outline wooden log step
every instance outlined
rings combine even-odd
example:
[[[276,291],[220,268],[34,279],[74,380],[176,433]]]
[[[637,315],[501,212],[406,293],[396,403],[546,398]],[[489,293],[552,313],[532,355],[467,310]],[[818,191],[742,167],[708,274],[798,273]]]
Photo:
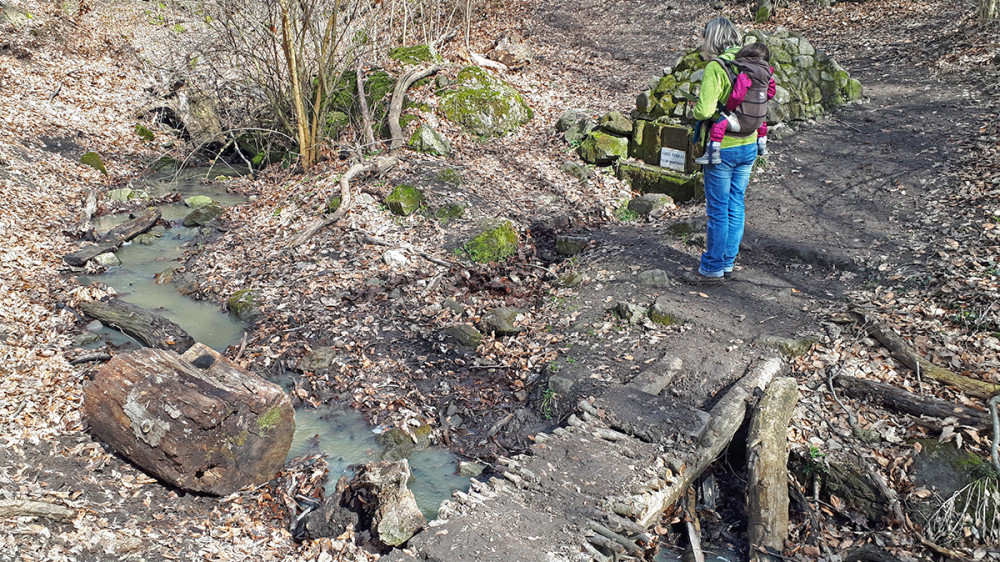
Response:
[[[82,301],[77,306],[84,314],[105,324],[120,330],[147,347],[176,351],[181,354],[195,344],[195,339],[176,323],[139,306],[120,299],[112,299],[108,301]]]
[[[63,260],[71,266],[82,267],[91,259],[104,253],[116,251],[122,244],[151,229],[161,217],[161,210],[153,208],[146,211],[141,215],[113,228],[99,239],[97,244],[84,247],[77,251],[63,256]]]
[[[261,484],[271,479],[284,462],[290,447],[295,425],[291,401],[281,388],[241,368],[202,344],[195,344],[183,356],[170,351],[148,348],[118,355],[99,369],[84,391],[84,411],[92,434],[147,473],[163,482],[188,490],[225,496],[248,485]]]

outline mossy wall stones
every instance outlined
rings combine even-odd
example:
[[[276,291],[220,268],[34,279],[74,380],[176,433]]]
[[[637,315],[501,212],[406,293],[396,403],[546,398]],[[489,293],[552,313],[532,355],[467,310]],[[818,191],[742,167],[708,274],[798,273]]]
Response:
[[[628,147],[628,139],[606,133],[602,131],[591,131],[578,147],[578,152],[584,161],[591,164],[602,165],[610,164],[619,159],[627,157]]]
[[[424,194],[417,188],[407,184],[401,184],[396,186],[385,200],[387,207],[395,214],[401,216],[407,216],[414,212],[424,203],[425,199]]]
[[[493,137],[501,135],[529,121],[533,116],[533,112],[516,90],[504,81],[494,77],[481,68],[470,65],[458,73],[455,84],[439,94],[441,99],[439,106],[439,112],[448,119],[459,124],[470,134],[481,137]]]
[[[668,195],[678,202],[704,197],[704,192],[701,174],[686,175],[663,168],[642,163],[632,162],[622,162],[618,168],[618,177],[628,182],[633,188],[641,193],[662,193]]]
[[[516,253],[519,243],[518,235],[511,222],[504,220],[497,221],[487,221],[476,236],[464,245],[463,249],[473,261],[484,263],[498,261]]]

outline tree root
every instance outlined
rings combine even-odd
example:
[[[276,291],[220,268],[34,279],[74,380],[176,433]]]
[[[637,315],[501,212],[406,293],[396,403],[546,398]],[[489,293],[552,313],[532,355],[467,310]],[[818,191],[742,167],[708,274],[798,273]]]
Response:
[[[402,128],[399,122],[405,97],[405,93],[413,83],[419,80],[435,74],[440,71],[440,67],[435,65],[423,70],[415,69],[408,72],[400,78],[395,87],[390,104],[388,119],[391,137],[390,151],[394,151],[402,147],[404,143]]]
[[[76,512],[69,508],[56,504],[42,501],[20,500],[0,500],[0,518],[23,517],[42,517],[53,520],[65,520],[74,517]]]

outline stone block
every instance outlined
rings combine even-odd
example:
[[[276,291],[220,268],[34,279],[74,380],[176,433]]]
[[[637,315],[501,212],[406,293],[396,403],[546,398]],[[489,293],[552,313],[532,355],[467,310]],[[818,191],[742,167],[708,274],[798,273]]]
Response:
[[[628,182],[633,188],[641,193],[661,193],[669,195],[677,202],[681,202],[704,197],[704,192],[701,173],[686,175],[663,168],[639,162],[629,162],[618,165],[618,177]]]

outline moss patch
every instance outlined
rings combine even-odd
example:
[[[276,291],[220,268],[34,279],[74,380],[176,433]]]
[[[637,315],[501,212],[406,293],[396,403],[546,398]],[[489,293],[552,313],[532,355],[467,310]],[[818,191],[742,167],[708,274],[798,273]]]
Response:
[[[342,198],[339,196],[333,196],[328,199],[326,204],[324,208],[324,212],[328,214],[334,212],[338,210],[342,202]]]
[[[227,301],[227,306],[231,314],[232,314],[242,321],[246,321],[259,314],[259,310],[255,302],[255,295],[248,289],[235,291]]]
[[[510,221],[500,221],[499,223],[489,225],[462,248],[472,260],[481,263],[498,261],[516,253],[519,242],[518,235]]]
[[[516,90],[501,80],[492,77],[479,67],[467,67],[458,73],[456,80],[460,85],[455,89],[442,92],[439,112],[450,120],[459,124],[469,133],[481,137],[492,137],[501,135],[533,119],[533,113]]]
[[[460,173],[454,169],[449,167],[443,169],[436,174],[435,179],[442,182],[457,186],[463,184],[464,181]]]
[[[417,64],[427,62],[439,62],[443,59],[433,53],[428,45],[418,45],[409,47],[399,47],[391,50],[389,56],[391,59],[396,60],[404,64]]]
[[[424,194],[416,187],[406,184],[401,184],[396,186],[390,194],[385,200],[385,203],[394,214],[402,216],[406,216],[412,213],[416,210],[424,203],[425,199]]]
[[[273,428],[281,420],[281,408],[276,406],[268,410],[256,419],[256,423],[259,429],[266,430]]]
[[[89,166],[99,171],[107,177],[108,173],[104,164],[100,156],[95,152],[87,152],[80,159],[81,163]]]

